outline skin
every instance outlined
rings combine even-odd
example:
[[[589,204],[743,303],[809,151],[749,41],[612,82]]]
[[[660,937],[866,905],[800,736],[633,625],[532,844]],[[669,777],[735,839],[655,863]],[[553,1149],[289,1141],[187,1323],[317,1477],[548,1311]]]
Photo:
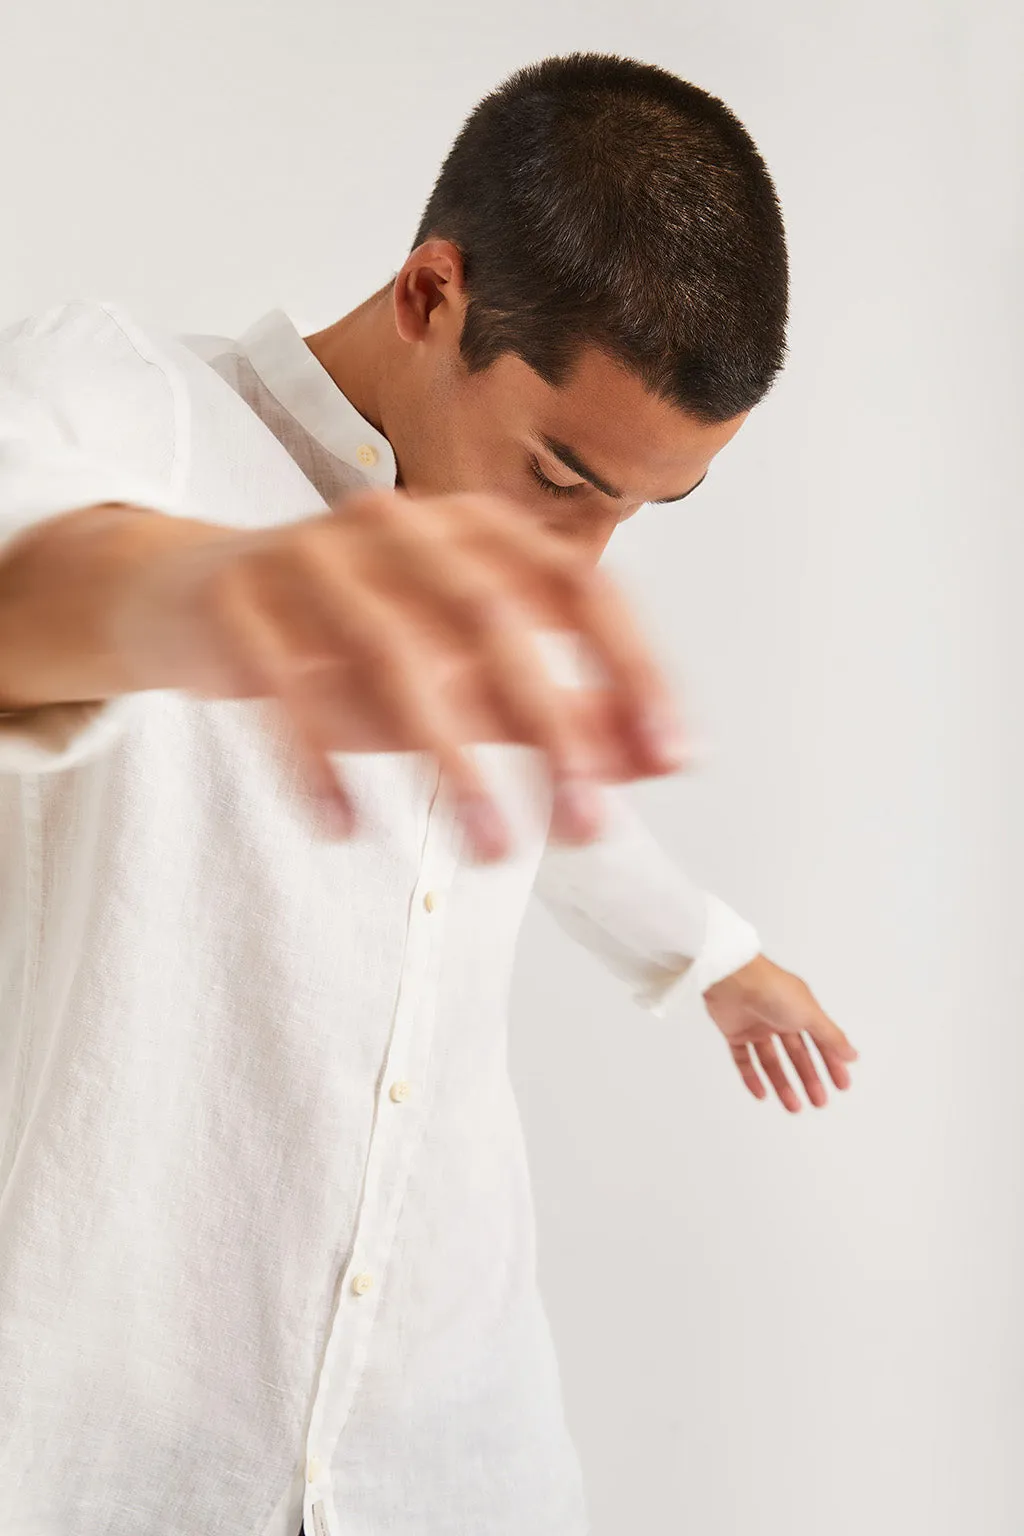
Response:
[[[617,526],[649,502],[680,499],[698,486],[714,457],[740,429],[745,413],[716,426],[706,426],[649,393],[624,366],[592,346],[583,351],[566,385],[555,390],[518,358],[506,354],[486,370],[470,376],[457,351],[467,303],[461,256],[453,244],[431,239],[412,253],[393,283],[327,329],[307,338],[307,345],[351,402],[392,443],[403,488],[421,495],[484,491],[513,498],[536,520],[596,563]],[[617,496],[607,495],[559,460],[542,439],[568,444]],[[530,466],[532,459],[561,494],[544,489]]]
[[[416,496],[485,492],[513,499],[524,514],[596,564],[616,527],[650,502],[680,500],[699,485],[716,457],[742,427],[746,413],[710,427],[654,396],[622,365],[594,347],[584,348],[566,384],[555,390],[518,358],[505,355],[484,371],[470,376],[457,347],[468,302],[461,255],[451,242],[431,239],[411,253],[393,282],[331,326],[305,339],[309,348],[356,409],[390,440],[402,488]],[[741,1080],[759,1101],[773,1093],[790,1114],[803,1108],[791,1074],[815,1108],[828,1102],[822,1071],[840,1091],[850,1087],[849,1065],[858,1054],[801,979],[761,955],[703,994],[708,1011],[726,1042]],[[575,466],[556,455],[549,442],[569,447]],[[538,472],[557,488],[547,489],[537,481]],[[579,471],[582,463],[598,483]]]
[[[478,858],[502,858],[510,848],[509,829],[467,745],[511,741],[538,748],[550,773],[553,836],[586,843],[601,834],[602,785],[676,771],[686,761],[670,690],[633,614],[598,561],[615,527],[647,501],[680,499],[696,487],[745,418],[708,427],[654,397],[624,368],[592,346],[582,348],[571,376],[556,390],[512,356],[471,377],[458,356],[467,290],[457,248],[429,240],[410,255],[394,282],[307,342],[331,378],[394,447],[401,485],[362,490],[310,517],[251,530],[117,503],[77,508],[28,530],[9,545],[0,564],[0,709],[30,709],[160,688],[211,698],[267,700],[295,750],[296,789],[323,835],[347,837],[359,821],[336,764],[338,752],[423,750],[437,760],[453,810]],[[855,1051],[800,979],[760,956],[703,994],[747,1089],[766,1098],[762,1072],[787,1110],[801,1108],[783,1057],[813,1105],[826,1102],[818,1059],[836,1087],[846,1088]],[[596,686],[565,690],[551,677],[535,639],[538,628],[577,634],[604,674]]]

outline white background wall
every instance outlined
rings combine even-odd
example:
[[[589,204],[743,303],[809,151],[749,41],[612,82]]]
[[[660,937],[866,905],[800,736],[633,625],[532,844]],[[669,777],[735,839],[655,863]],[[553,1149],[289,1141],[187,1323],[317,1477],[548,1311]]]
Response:
[[[3,10],[1,323],[65,297],[108,296],[165,325],[230,332],[277,303],[310,328],[336,318],[400,266],[437,166],[468,109],[517,64],[577,47],[615,50],[660,63],[726,98],[752,131],[772,167],[788,218],[795,280],[790,370],[686,507],[649,509],[623,534],[615,558],[678,665],[692,726],[712,742],[700,773],[638,791],[641,805],[686,866],[758,924],[769,954],[805,976],[863,1051],[854,1093],[797,1121],[745,1097],[702,1009],[671,1025],[642,1016],[539,915],[528,922],[515,1000],[513,1061],[535,1172],[544,1286],[562,1358],[568,1409],[587,1472],[596,1536],[639,1531],[714,1536],[1020,1536],[1024,1514],[1016,1467],[1024,1417],[1018,1299],[1022,1282],[1022,817],[1017,790],[1024,768],[1018,682],[1024,542],[1020,521],[1023,30],[995,0],[696,3],[525,0],[481,18],[480,4],[361,6],[325,0],[36,2]]]

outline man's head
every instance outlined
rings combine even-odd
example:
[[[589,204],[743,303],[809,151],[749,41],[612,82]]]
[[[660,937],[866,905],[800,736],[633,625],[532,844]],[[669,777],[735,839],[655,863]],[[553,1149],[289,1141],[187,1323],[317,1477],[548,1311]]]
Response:
[[[513,496],[598,555],[616,525],[646,502],[677,499],[699,484],[713,458],[769,389],[785,359],[788,283],[784,226],[770,175],[746,130],[720,100],[654,66],[612,56],[577,54],[528,66],[483,100],[466,121],[439,174],[407,260],[388,291],[400,346],[389,430],[406,487],[423,492],[486,490]]]

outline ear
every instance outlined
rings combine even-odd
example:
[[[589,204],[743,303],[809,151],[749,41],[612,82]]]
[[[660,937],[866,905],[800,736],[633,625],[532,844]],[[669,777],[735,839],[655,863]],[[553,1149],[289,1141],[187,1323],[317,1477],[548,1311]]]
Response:
[[[393,298],[396,328],[402,339],[409,342],[424,341],[432,329],[454,328],[456,335],[460,334],[466,306],[463,259],[458,247],[453,242],[431,237],[410,253],[394,281]]]

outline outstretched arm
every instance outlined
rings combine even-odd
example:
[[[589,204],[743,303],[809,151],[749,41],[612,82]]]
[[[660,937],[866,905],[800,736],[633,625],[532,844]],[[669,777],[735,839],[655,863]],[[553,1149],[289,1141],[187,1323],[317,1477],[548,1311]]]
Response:
[[[758,1064],[787,1111],[797,1112],[802,1104],[781,1063],[780,1043],[811,1103],[821,1107],[827,1097],[812,1045],[837,1089],[850,1086],[848,1065],[857,1055],[841,1030],[822,1010],[804,982],[765,957],[756,930],[718,897],[698,887],[670,859],[619,792],[609,791],[606,832],[600,840],[582,848],[549,844],[538,871],[536,893],[562,927],[624,981],[640,1004],[661,1017],[687,998],[701,996],[709,1014],[726,1041],[744,1084],[758,1100],[768,1096]]]

